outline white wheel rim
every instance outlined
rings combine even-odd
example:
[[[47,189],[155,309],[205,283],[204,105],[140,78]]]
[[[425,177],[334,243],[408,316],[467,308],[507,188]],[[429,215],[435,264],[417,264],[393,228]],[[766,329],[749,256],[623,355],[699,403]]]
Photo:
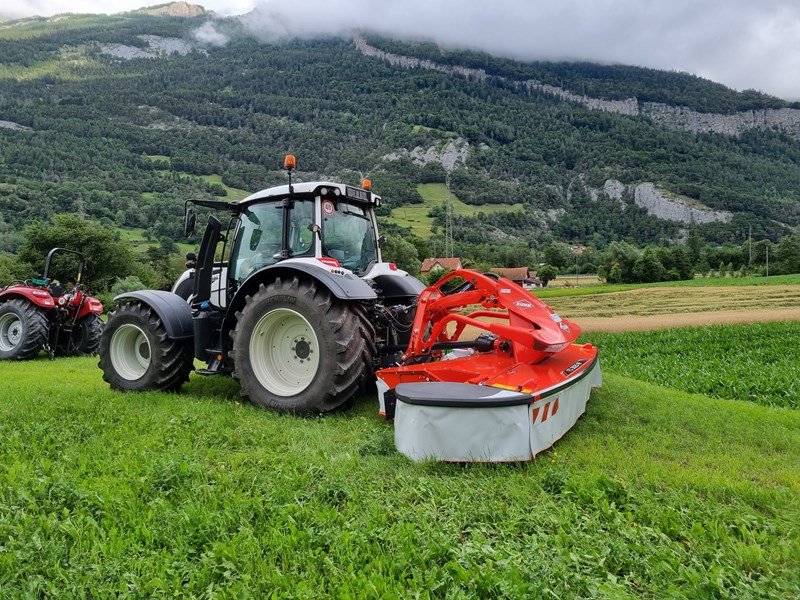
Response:
[[[23,333],[23,324],[19,317],[13,313],[6,313],[0,317],[0,350],[5,351],[9,351],[13,350],[18,346],[22,339]]]
[[[271,393],[284,397],[296,395],[306,389],[314,379],[318,370],[320,353],[317,337],[308,321],[296,311],[284,307],[267,312],[257,323],[252,333],[249,346],[251,366],[258,381]]]
[[[139,380],[147,371],[151,362],[151,349],[149,341],[143,330],[138,326],[131,324],[124,324],[114,331],[110,344],[110,358],[116,372],[123,378],[130,381]]]

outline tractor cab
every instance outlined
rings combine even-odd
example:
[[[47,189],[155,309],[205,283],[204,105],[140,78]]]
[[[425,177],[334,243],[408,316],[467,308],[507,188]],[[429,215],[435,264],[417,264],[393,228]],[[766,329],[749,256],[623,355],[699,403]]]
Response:
[[[193,292],[194,303],[208,302],[221,307],[226,306],[237,291],[262,270],[283,263],[306,263],[333,273],[368,279],[371,271],[381,263],[381,259],[374,208],[380,206],[381,198],[369,191],[369,181],[365,180],[366,189],[331,182],[315,182],[273,187],[256,193],[237,203],[213,201],[196,201],[194,205],[227,210],[233,213],[224,232],[222,222],[214,216],[210,217],[196,258]],[[185,221],[188,234],[195,218],[188,202]]]

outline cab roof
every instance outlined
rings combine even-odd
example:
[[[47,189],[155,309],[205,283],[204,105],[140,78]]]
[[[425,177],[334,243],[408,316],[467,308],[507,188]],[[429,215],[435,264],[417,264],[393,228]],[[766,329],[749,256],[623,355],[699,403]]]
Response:
[[[317,196],[322,188],[326,188],[328,194],[345,198],[358,203],[380,205],[381,197],[361,188],[340,183],[319,181],[315,182],[300,182],[292,184],[294,196]],[[270,199],[289,196],[289,185],[282,185],[265,189],[252,194],[238,202],[239,206]]]

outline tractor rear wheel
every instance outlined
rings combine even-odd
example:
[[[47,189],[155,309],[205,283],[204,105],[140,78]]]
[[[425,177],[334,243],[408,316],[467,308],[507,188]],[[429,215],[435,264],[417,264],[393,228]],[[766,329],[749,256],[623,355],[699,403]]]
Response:
[[[0,359],[27,359],[36,356],[48,341],[49,322],[43,311],[26,300],[15,299],[0,304]]]
[[[156,313],[147,306],[137,303],[129,303],[121,306],[111,314],[100,339],[100,359],[98,366],[103,370],[103,379],[114,389],[125,391],[177,391],[188,378],[193,366],[193,353],[189,342],[169,339],[164,326]]]
[[[374,344],[360,305],[344,302],[332,296],[329,290],[314,280],[290,276],[259,287],[256,293],[246,298],[246,305],[237,315],[237,324],[233,333],[233,349],[231,353],[235,367],[233,376],[242,385],[242,394],[258,405],[274,409],[302,414],[328,412],[346,405],[359,390],[363,390],[370,372],[373,357],[370,350]]]
[[[97,314],[89,314],[77,321],[70,347],[73,349],[70,355],[92,355],[97,354],[99,347],[104,325],[102,320]]]

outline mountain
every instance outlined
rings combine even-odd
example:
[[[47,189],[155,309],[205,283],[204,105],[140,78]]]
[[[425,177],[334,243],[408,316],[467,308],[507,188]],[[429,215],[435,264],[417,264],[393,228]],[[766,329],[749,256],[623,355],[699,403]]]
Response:
[[[800,106],[755,91],[737,92],[719,84],[683,73],[585,63],[524,63],[472,52],[446,51],[433,44],[401,42],[357,34],[351,39],[292,40],[270,43],[254,38],[248,19],[217,19],[200,6],[180,2],[118,15],[66,15],[0,23],[0,251],[16,249],[22,224],[60,212],[74,212],[119,227],[144,229],[155,238],[179,238],[181,208],[185,199],[215,195],[232,198],[284,181],[279,165],[284,152],[298,155],[301,179],[338,178],[355,183],[368,174],[385,200],[382,217],[388,230],[435,241],[445,222],[445,184],[455,196],[453,233],[461,253],[475,254],[497,245],[532,247],[549,238],[600,247],[622,238],[637,243],[669,243],[694,233],[716,243],[739,243],[749,234],[776,240],[798,226],[800,215]]]

